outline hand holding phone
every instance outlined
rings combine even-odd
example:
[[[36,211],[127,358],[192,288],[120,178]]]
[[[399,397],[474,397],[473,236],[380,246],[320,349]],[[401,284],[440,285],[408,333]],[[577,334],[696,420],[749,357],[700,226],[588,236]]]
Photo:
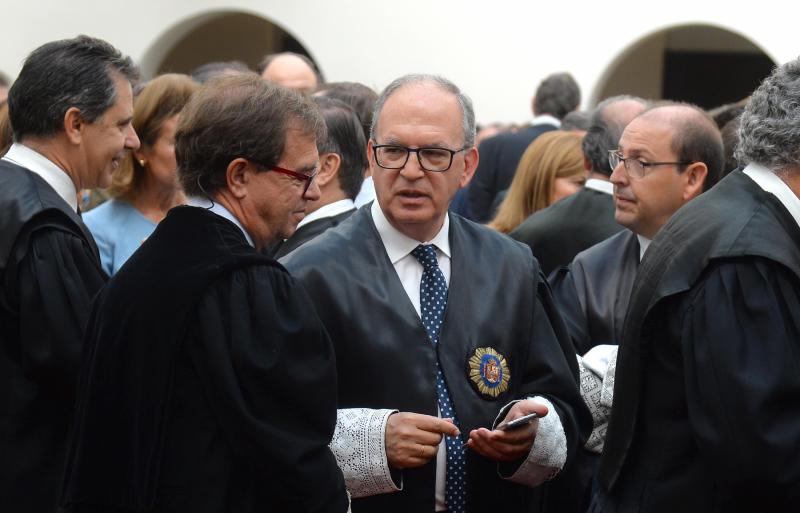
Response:
[[[495,429],[503,431],[509,431],[523,427],[531,422],[540,416],[536,413],[531,413],[513,420],[500,423]]]

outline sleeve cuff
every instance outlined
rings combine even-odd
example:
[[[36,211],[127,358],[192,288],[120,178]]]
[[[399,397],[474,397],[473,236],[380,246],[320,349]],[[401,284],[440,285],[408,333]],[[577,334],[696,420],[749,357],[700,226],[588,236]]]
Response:
[[[517,469],[510,475],[505,475],[498,471],[501,477],[515,483],[531,487],[535,487],[552,478],[562,469],[566,461],[567,451],[566,436],[559,415],[551,402],[543,397],[537,396],[531,399],[548,407],[548,414],[538,420],[538,428],[535,440],[527,457]],[[504,417],[508,410],[517,400],[502,409],[495,421],[494,426]]]
[[[356,498],[398,491],[402,489],[402,481],[398,486],[393,480],[388,464],[385,447],[385,428],[387,418],[397,410],[382,409],[352,408],[350,409],[338,409],[336,427],[330,447],[343,474],[346,486],[351,497]]]
[[[613,399],[613,393],[617,346],[606,346],[596,346],[582,358],[578,356],[578,362],[580,374],[580,390],[582,397],[592,416],[593,422],[593,429],[584,447],[589,451],[600,454],[603,450]]]

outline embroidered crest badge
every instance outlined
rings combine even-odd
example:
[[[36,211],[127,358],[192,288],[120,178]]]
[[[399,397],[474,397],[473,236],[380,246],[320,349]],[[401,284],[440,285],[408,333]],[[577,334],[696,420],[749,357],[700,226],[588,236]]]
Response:
[[[494,399],[507,390],[510,377],[510,373],[508,365],[504,357],[498,352],[490,347],[476,348],[474,353],[469,359],[467,363],[469,378],[475,386],[479,393]]]

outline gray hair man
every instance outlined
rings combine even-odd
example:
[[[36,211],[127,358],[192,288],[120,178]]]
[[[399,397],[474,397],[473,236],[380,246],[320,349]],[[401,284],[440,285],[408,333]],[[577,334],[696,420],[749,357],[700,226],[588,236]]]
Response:
[[[138,76],[132,61],[105,41],[82,36],[48,43],[31,52],[8,95],[9,113],[16,141],[0,161],[0,358],[0,386],[4,391],[0,400],[0,452],[3,456],[0,485],[3,509],[10,511],[56,511],[74,401],[84,329],[90,310],[89,303],[106,281],[94,240],[78,214],[77,190],[107,186],[127,151],[138,148],[139,141],[132,127],[132,81]]]
[[[549,479],[569,461],[586,432],[588,417],[577,392],[575,360],[537,264],[527,248],[491,230],[447,213],[455,192],[468,184],[478,163],[472,102],[450,81],[437,76],[413,75],[397,79],[382,92],[376,107],[369,145],[369,157],[378,200],[359,210],[345,222],[288,255],[282,262],[309,292],[336,347],[340,406],[337,430],[332,446],[354,499],[354,509],[371,512],[518,510],[529,492],[518,484],[535,486]],[[516,430],[497,429],[498,424],[535,412],[541,418]]]
[[[741,118],[741,143],[736,157],[746,166],[730,174],[709,191],[679,210],[657,234],[642,261],[632,292],[617,361],[614,403],[599,473],[604,492],[598,510],[607,512],[728,511],[792,511],[800,495],[800,366],[798,361],[800,330],[800,60],[796,59],[776,69],[755,91]]]

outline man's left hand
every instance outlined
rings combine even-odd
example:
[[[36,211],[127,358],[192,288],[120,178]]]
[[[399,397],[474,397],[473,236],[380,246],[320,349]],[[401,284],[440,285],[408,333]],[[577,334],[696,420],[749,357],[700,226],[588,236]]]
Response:
[[[467,447],[492,460],[500,462],[511,462],[523,459],[529,454],[538,430],[538,418],[524,426],[510,431],[492,430],[481,428],[471,431]],[[504,423],[531,413],[537,413],[539,417],[544,417],[548,412],[547,407],[531,400],[523,400],[514,404],[505,416]]]

